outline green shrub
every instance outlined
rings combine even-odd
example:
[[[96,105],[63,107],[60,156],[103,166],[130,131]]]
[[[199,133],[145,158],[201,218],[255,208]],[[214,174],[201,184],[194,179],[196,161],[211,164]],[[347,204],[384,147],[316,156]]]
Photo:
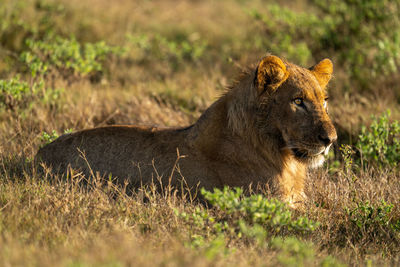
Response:
[[[376,0],[371,1],[357,0],[353,1],[331,0],[329,2],[317,0],[312,0],[322,17],[327,17],[331,22],[330,27],[324,27],[324,31],[320,39],[323,43],[323,48],[339,51],[340,61],[345,64],[347,64],[348,70],[352,70],[353,77],[361,82],[371,75],[373,79],[380,75],[388,76],[393,73],[397,72],[400,58],[400,22],[399,18],[400,12],[400,1]]]
[[[51,2],[43,0],[30,1],[22,0],[0,0],[0,47],[4,47],[8,50],[17,54],[25,48],[25,39],[29,37],[32,38],[39,38],[55,30],[56,19],[65,15],[65,9],[63,5],[53,1]]]
[[[43,80],[36,82],[29,83],[21,79],[20,76],[14,76],[16,77],[6,80],[0,80],[0,107],[4,109],[13,110],[19,110],[29,108],[31,104],[35,101],[42,101],[45,103],[54,103],[55,100],[59,98],[59,96],[63,90],[61,89],[56,89],[46,88]]]
[[[397,121],[389,122],[390,111],[388,111],[378,118],[373,117],[370,127],[363,126],[356,146],[360,151],[363,162],[377,165],[381,167],[386,166],[397,166],[400,159],[400,123]]]
[[[215,258],[217,256],[222,254],[223,255],[228,255],[231,251],[226,246],[226,242],[224,234],[220,234],[209,240],[207,239],[202,235],[192,235],[191,238],[190,243],[185,244],[187,245],[187,246],[200,251],[202,252],[200,253],[205,255],[207,259],[211,260]]]
[[[49,74],[56,74],[60,75],[64,78],[79,77],[101,73],[104,71],[104,64],[110,55],[121,55],[123,52],[122,48],[109,46],[105,42],[89,43],[81,44],[74,38],[67,39],[57,36],[55,37],[49,36],[42,41],[36,41],[29,38],[26,42],[29,50],[24,52],[21,55],[22,62],[26,63],[33,77],[42,76]]]
[[[296,238],[290,237],[285,239],[279,238],[274,238],[271,242],[271,247],[278,251],[277,260],[284,266],[309,266],[313,262],[315,255],[314,249],[311,244],[306,243],[302,242]]]
[[[253,11],[249,12],[255,19],[262,22],[265,37],[261,43],[268,51],[282,55],[301,64],[307,63],[311,58],[311,53],[316,60],[326,57],[334,57],[341,68],[348,76],[347,86],[352,88],[357,87],[361,89],[372,89],[377,84],[392,78],[394,73],[398,73],[400,61],[400,1],[381,1],[375,0],[371,1],[357,0],[348,1],[336,0],[325,1],[315,0],[310,0],[309,11],[304,13],[293,11],[280,5],[268,5],[266,12]]]
[[[176,36],[168,38],[157,34],[150,36],[141,34],[143,35],[128,35],[128,39],[133,48],[139,49],[141,53],[141,59],[136,55],[137,60],[154,60],[154,59],[168,62],[175,70],[180,67],[181,64],[185,62],[195,62],[203,56],[207,48],[207,42],[199,38],[198,34],[193,34],[189,35],[185,34],[179,34]]]
[[[222,234],[236,238],[244,237],[259,243],[264,243],[267,236],[276,235],[282,233],[289,233],[298,234],[314,231],[319,224],[301,216],[295,219],[289,208],[282,202],[275,199],[268,199],[258,194],[247,196],[243,196],[243,190],[239,188],[231,189],[226,187],[222,190],[216,189],[212,192],[202,189],[201,192],[204,197],[214,208],[210,210],[197,207],[194,212],[190,214],[184,213],[178,213],[179,217],[196,226],[200,233],[209,232],[213,237]],[[208,231],[203,230],[208,229]]]
[[[271,248],[278,252],[276,257],[278,262],[283,266],[291,266],[295,267],[300,266],[314,266],[316,259],[316,250],[312,243],[304,242],[294,237],[289,237],[285,239],[278,237],[271,240]],[[332,266],[338,267],[347,266],[337,261],[333,256],[327,256],[321,259],[319,265],[325,267]]]
[[[261,39],[258,45],[261,49],[265,49],[269,52],[286,57],[289,59],[294,61],[301,65],[305,65],[310,62],[312,53],[311,48],[307,42],[306,36],[308,36],[313,24],[317,23],[318,19],[315,15],[295,12],[276,4],[268,6],[267,14],[262,13],[257,10],[252,10],[249,12],[250,16],[263,23],[263,28],[265,32],[265,38]]]
[[[250,225],[260,225],[266,228],[270,233],[273,232],[277,233],[283,230],[306,231],[312,231],[319,225],[302,216],[294,220],[292,213],[284,202],[282,202],[276,199],[268,199],[258,193],[247,197],[243,197],[243,189],[237,188],[230,190],[227,186],[222,190],[214,189],[214,192],[203,190],[201,192],[205,199],[218,210],[222,211],[224,216],[228,216],[225,218],[234,218],[238,222],[242,221]]]

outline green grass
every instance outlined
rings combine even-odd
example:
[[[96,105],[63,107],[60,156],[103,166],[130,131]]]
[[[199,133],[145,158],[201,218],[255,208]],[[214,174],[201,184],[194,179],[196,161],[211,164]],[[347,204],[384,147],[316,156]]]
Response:
[[[150,265],[187,266],[278,266],[397,265],[400,261],[400,172],[398,166],[398,122],[400,117],[398,79],[398,49],[396,36],[398,22],[394,13],[398,11],[390,1],[371,6],[359,1],[338,4],[335,0],[324,8],[318,1],[241,1],[233,0],[211,1],[116,1],[60,0],[0,0],[0,149],[0,266],[146,266]],[[242,68],[262,57],[268,51],[299,64],[310,66],[326,56],[334,61],[335,75],[329,87],[329,109],[339,133],[339,144],[325,166],[310,173],[305,209],[293,210],[268,195],[243,196],[240,190],[202,192],[212,207],[175,195],[173,191],[156,192],[151,188],[141,188],[131,194],[97,177],[83,177],[78,173],[72,173],[68,180],[62,180],[48,172],[41,173],[32,161],[39,147],[68,131],[112,124],[128,124],[180,126],[194,122],[207,107],[220,96]],[[392,110],[390,115],[380,115],[388,109]]]

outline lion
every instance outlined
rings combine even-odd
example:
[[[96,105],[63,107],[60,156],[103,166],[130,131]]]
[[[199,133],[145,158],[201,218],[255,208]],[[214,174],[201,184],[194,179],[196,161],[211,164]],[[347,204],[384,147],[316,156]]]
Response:
[[[85,174],[98,173],[104,176],[111,175],[119,184],[127,181],[134,186],[152,183],[157,176],[162,184],[180,187],[183,179],[186,186],[193,188],[199,186],[209,190],[226,186],[247,188],[250,186],[263,185],[273,188],[272,194],[291,204],[301,201],[305,198],[304,190],[308,168],[315,168],[321,165],[332,144],[337,138],[336,131],[328,115],[326,87],[332,75],[333,65],[329,59],[324,59],[309,69],[301,67],[273,55],[267,55],[256,65],[243,72],[239,79],[190,126],[178,128],[160,128],[123,125],[94,128],[63,135],[39,150],[36,158],[46,165],[65,172],[69,167],[80,170]]]

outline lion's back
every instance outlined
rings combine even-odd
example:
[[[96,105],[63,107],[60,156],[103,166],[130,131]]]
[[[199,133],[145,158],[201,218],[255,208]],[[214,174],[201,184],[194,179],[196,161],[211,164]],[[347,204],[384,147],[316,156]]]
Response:
[[[74,169],[78,169],[88,174],[99,172],[102,175],[106,175],[111,174],[122,179],[138,176],[140,171],[140,165],[148,165],[153,163],[151,162],[163,156],[163,161],[173,162],[172,155],[176,155],[176,147],[182,145],[184,138],[181,134],[177,134],[170,131],[161,131],[154,128],[145,128],[130,126],[111,126],[91,129],[63,135],[51,143],[41,148],[38,152],[36,157],[38,161],[42,162],[46,165],[51,167],[59,172],[65,173],[69,166]]]

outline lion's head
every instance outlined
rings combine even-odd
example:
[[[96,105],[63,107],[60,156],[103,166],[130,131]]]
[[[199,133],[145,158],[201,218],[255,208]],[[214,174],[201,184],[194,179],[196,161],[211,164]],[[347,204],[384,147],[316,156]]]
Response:
[[[255,88],[257,92],[257,124],[260,130],[271,136],[271,134],[275,135],[280,141],[280,146],[282,150],[290,151],[299,161],[307,163],[312,167],[316,167],[322,164],[332,144],[337,138],[336,131],[328,115],[328,111],[326,86],[330,79],[333,70],[332,63],[329,59],[325,59],[309,69],[303,68],[282,60],[275,56],[270,55],[262,59],[257,68],[255,75]]]

